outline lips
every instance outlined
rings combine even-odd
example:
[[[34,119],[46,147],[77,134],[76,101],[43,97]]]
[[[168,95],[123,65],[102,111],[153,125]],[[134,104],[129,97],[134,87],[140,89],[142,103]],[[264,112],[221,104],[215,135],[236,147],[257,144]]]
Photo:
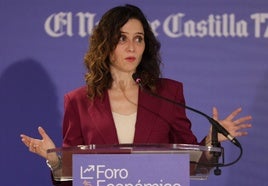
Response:
[[[129,62],[132,62],[136,60],[136,57],[126,57],[125,60]]]

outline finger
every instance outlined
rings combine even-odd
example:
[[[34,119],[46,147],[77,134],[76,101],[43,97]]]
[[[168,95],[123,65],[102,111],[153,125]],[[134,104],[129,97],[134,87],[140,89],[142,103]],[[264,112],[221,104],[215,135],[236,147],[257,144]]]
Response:
[[[241,132],[236,132],[234,135],[234,137],[239,137],[248,135],[248,132],[246,131],[239,131]]]
[[[216,107],[213,107],[212,113],[213,117],[214,120],[218,120],[219,115],[218,117],[218,111]]]
[[[253,118],[250,116],[246,116],[241,118],[240,118],[234,121],[235,124],[238,125],[245,122],[249,121]]]
[[[251,128],[253,126],[250,124],[242,124],[238,126],[239,130],[244,129]]]
[[[31,139],[30,137],[23,134],[21,134],[20,137],[21,137],[21,141],[28,147],[29,147]]]
[[[34,142],[34,140],[31,140],[29,146],[29,150],[30,152],[34,152],[35,153],[36,152],[36,148],[37,146]]]
[[[242,110],[241,106],[240,108],[237,109],[233,111],[230,115],[225,118],[228,120],[233,120],[233,118],[235,118]]]
[[[49,139],[49,137],[44,129],[40,126],[38,127],[38,131],[41,136],[44,140]]]
[[[236,137],[236,136],[240,137],[238,136],[243,136],[248,134],[248,132],[242,129],[246,129],[251,127],[251,124],[241,124],[243,125],[238,125],[231,130],[230,131],[231,134]]]
[[[23,138],[21,140],[24,144],[25,146],[29,147],[29,141],[28,141]]]

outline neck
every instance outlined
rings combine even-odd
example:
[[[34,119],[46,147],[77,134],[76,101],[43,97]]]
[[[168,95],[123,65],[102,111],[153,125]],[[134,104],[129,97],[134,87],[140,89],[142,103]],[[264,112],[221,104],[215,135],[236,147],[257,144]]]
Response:
[[[112,73],[113,82],[112,87],[114,89],[119,89],[123,91],[127,89],[129,89],[137,86],[136,82],[133,80],[132,76],[133,72],[129,73]]]

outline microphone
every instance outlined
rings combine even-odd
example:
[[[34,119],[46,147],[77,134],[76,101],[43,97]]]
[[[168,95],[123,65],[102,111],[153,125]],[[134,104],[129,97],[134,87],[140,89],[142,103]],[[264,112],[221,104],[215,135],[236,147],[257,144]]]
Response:
[[[134,73],[132,76],[132,77],[137,84],[144,90],[149,94],[153,96],[171,103],[187,109],[199,114],[205,117],[210,123],[217,131],[218,132],[222,134],[228,139],[235,145],[240,148],[241,148],[241,145],[238,140],[234,137],[217,121],[211,117],[204,113],[198,110],[181,103],[175,101],[159,95],[151,92],[145,89],[142,84],[142,80],[139,77],[137,73]]]

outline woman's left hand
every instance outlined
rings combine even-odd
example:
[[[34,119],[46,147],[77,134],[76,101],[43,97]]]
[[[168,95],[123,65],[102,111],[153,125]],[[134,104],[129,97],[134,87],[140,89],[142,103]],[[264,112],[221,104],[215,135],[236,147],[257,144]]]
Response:
[[[252,127],[252,126],[249,122],[252,118],[250,115],[238,118],[236,118],[242,110],[242,108],[239,108],[235,110],[228,116],[224,119],[223,120],[219,120],[219,116],[218,111],[216,107],[213,107],[213,119],[217,120],[233,137],[247,136],[248,132],[242,129],[247,129]],[[218,137],[219,142],[223,142],[223,141],[227,140],[227,138],[221,134],[219,134]]]

